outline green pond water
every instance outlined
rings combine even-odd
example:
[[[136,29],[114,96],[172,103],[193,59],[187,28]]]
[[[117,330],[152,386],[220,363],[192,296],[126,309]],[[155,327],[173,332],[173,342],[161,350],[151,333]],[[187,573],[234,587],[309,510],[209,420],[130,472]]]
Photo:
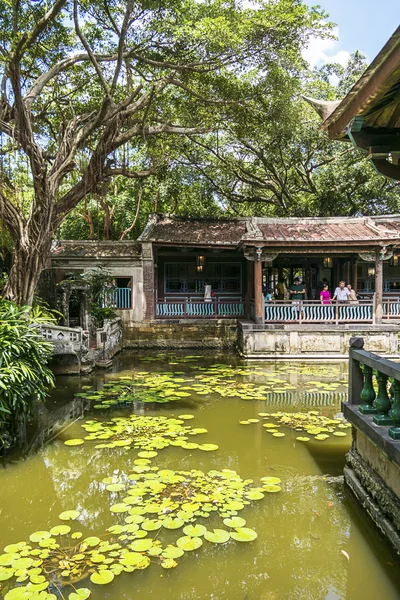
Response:
[[[236,600],[346,599],[350,600],[395,599],[400,598],[400,577],[397,559],[344,489],[341,477],[345,454],[351,443],[351,428],[335,428],[339,436],[330,431],[326,439],[314,439],[318,432],[307,433],[279,423],[279,413],[305,413],[312,411],[325,418],[336,416],[346,393],[347,364],[343,363],[242,363],[234,356],[210,356],[185,359],[185,355],[164,355],[144,357],[125,352],[117,360],[113,372],[82,378],[60,378],[44,410],[50,424],[58,416],[61,424],[68,410],[76,417],[55,436],[49,427],[45,436],[52,438],[39,447],[44,431],[31,433],[31,451],[23,457],[16,452],[3,462],[0,472],[0,547],[27,541],[33,532],[46,531],[57,525],[66,524],[83,535],[111,539],[106,529],[117,524],[124,526],[127,513],[110,512],[110,506],[123,502],[126,492],[109,492],[103,480],[110,476],[120,483],[136,472],[139,449],[122,447],[95,448],[99,440],[68,447],[64,442],[71,439],[82,439],[89,434],[81,425],[88,420],[106,421],[131,415],[176,417],[190,414],[195,418],[182,421],[184,427],[206,428],[208,432],[189,437],[189,442],[218,445],[218,449],[209,451],[172,445],[160,450],[145,467],[182,471],[199,470],[205,473],[224,469],[235,470],[244,480],[251,479],[253,487],[263,486],[262,477],[279,477],[281,490],[250,502],[236,514],[246,520],[246,527],[257,531],[257,539],[245,543],[232,539],[223,544],[205,541],[197,550],[184,552],[175,568],[164,569],[156,556],[148,568],[120,574],[108,585],[95,585],[87,576],[74,585],[91,589],[93,599]],[[114,404],[101,408],[102,395],[88,390],[108,390],[121,376],[137,382],[137,395],[148,402],[131,404]],[[146,537],[159,539],[163,548],[185,535],[181,529],[169,530],[162,528],[148,533]],[[195,523],[231,531],[214,511],[208,518],[199,515]],[[79,518],[73,521],[61,521],[58,515],[68,510],[78,510]],[[0,597],[5,597],[15,579],[0,582]],[[68,535],[62,536],[64,545],[79,544]],[[61,591],[67,600],[73,589],[66,584]],[[268,431],[267,423],[283,436],[275,436]],[[98,398],[74,397],[75,393],[88,394]],[[152,403],[157,393],[165,403]],[[152,388],[141,385],[148,380],[153,381]],[[54,587],[49,589],[58,598],[62,597]],[[249,419],[260,420],[249,424],[239,424]],[[299,441],[297,437],[309,437],[309,442]],[[160,373],[170,373],[159,381]]]

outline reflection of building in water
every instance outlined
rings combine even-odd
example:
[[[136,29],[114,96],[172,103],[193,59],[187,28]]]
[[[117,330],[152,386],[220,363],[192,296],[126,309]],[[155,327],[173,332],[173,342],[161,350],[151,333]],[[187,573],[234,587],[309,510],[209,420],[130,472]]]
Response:
[[[265,399],[266,404],[289,405],[293,406],[300,405],[312,407],[319,406],[336,406],[343,402],[347,401],[347,392],[300,392],[286,391],[284,392],[271,392],[266,394]]]

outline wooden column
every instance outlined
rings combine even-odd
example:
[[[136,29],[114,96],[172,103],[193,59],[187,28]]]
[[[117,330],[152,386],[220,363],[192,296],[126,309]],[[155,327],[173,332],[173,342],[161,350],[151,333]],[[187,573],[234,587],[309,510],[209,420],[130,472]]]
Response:
[[[352,263],[352,276],[353,280],[352,285],[353,289],[357,292],[358,291],[357,288],[358,287],[357,282],[357,262],[355,258]]]
[[[376,317],[375,321],[378,325],[382,323],[382,310],[383,288],[383,262],[380,256],[380,250],[379,247],[376,251],[375,264],[375,312]]]
[[[254,267],[254,289],[255,311],[255,323],[264,323],[264,317],[263,310],[264,306],[262,290],[262,261],[257,259],[257,254],[255,254]]]
[[[245,318],[250,319],[251,308],[250,308],[253,297],[254,289],[254,267],[250,260],[246,260],[246,282],[247,288],[246,286],[245,301]]]

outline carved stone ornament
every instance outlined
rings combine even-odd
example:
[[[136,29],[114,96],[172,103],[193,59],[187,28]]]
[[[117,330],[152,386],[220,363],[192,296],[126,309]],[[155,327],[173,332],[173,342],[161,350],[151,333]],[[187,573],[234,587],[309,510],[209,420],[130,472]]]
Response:
[[[260,260],[263,262],[271,262],[276,259],[279,254],[280,253],[271,253],[266,249],[262,249],[261,251]],[[256,256],[257,256],[257,248],[253,247],[245,247],[244,250],[244,255],[246,259],[250,261],[254,261]]]
[[[386,261],[392,258],[393,256],[394,251],[394,247],[391,247],[383,246],[380,251],[380,260],[382,261]],[[363,261],[370,262],[375,262],[376,258],[376,256],[375,252],[361,252],[357,254],[359,255],[359,256]]]
[[[375,252],[361,252],[357,254],[363,261],[370,262],[375,262],[375,258],[376,258]]]

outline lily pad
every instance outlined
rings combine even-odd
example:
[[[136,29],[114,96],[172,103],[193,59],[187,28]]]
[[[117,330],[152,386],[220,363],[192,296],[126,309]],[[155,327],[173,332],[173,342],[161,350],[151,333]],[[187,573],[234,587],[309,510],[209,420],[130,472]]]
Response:
[[[148,539],[147,538],[143,539],[139,539],[132,542],[131,546],[132,550],[139,552],[143,552],[148,550],[153,546],[154,542],[152,539]]]
[[[75,591],[77,592],[73,592],[68,596],[68,600],[85,600],[90,597],[92,591],[87,588],[80,588]]]
[[[244,527],[246,524],[246,520],[240,517],[234,517],[230,518],[225,518],[223,521],[224,525],[228,527],[233,528]]]
[[[257,532],[252,529],[244,527],[241,527],[230,533],[231,537],[237,541],[242,542],[249,542],[255,540],[257,537]]]
[[[203,543],[201,538],[199,537],[195,537],[186,536],[179,538],[176,543],[178,547],[185,551],[192,551],[198,549],[202,544]]]
[[[210,443],[206,444],[202,444],[198,446],[200,450],[207,451],[213,451],[218,449],[218,445]]]
[[[84,444],[84,439],[80,439],[76,438],[77,439],[71,439],[64,441],[64,444],[68,446],[76,446]]]
[[[162,559],[160,564],[162,568],[167,569],[175,568],[178,564],[173,558],[165,558],[167,559]]]
[[[33,542],[39,542],[45,539],[47,539],[51,537],[51,533],[48,531],[37,531],[29,536],[29,539]]]
[[[266,484],[268,485],[264,485],[263,488],[266,492],[271,493],[275,493],[281,491],[281,487],[277,485],[271,484]]]
[[[211,532],[212,531],[206,531],[204,535],[204,538],[208,541],[214,543],[225,543],[230,539],[231,535],[231,533],[225,530],[221,529],[215,529]]]
[[[188,525],[183,528],[183,531],[186,536],[195,537],[200,537],[204,535],[207,530],[206,527],[200,524],[195,524],[197,525]]]
[[[76,510],[68,510],[70,511],[65,511],[59,514],[59,518],[62,520],[67,520],[65,521],[71,520],[75,520],[80,516],[80,512],[79,512]]]
[[[162,552],[162,557],[166,558],[167,559],[173,559],[181,557],[184,553],[184,549],[183,551],[182,549],[172,545],[168,545]]]
[[[100,570],[102,571],[97,571],[91,574],[90,579],[93,583],[100,585],[104,585],[112,582],[114,578],[114,574],[112,571],[106,570]]]
[[[71,527],[67,525],[58,525],[60,526],[56,526],[51,529],[50,528],[50,533],[54,536],[61,535],[65,535],[71,532]]]

